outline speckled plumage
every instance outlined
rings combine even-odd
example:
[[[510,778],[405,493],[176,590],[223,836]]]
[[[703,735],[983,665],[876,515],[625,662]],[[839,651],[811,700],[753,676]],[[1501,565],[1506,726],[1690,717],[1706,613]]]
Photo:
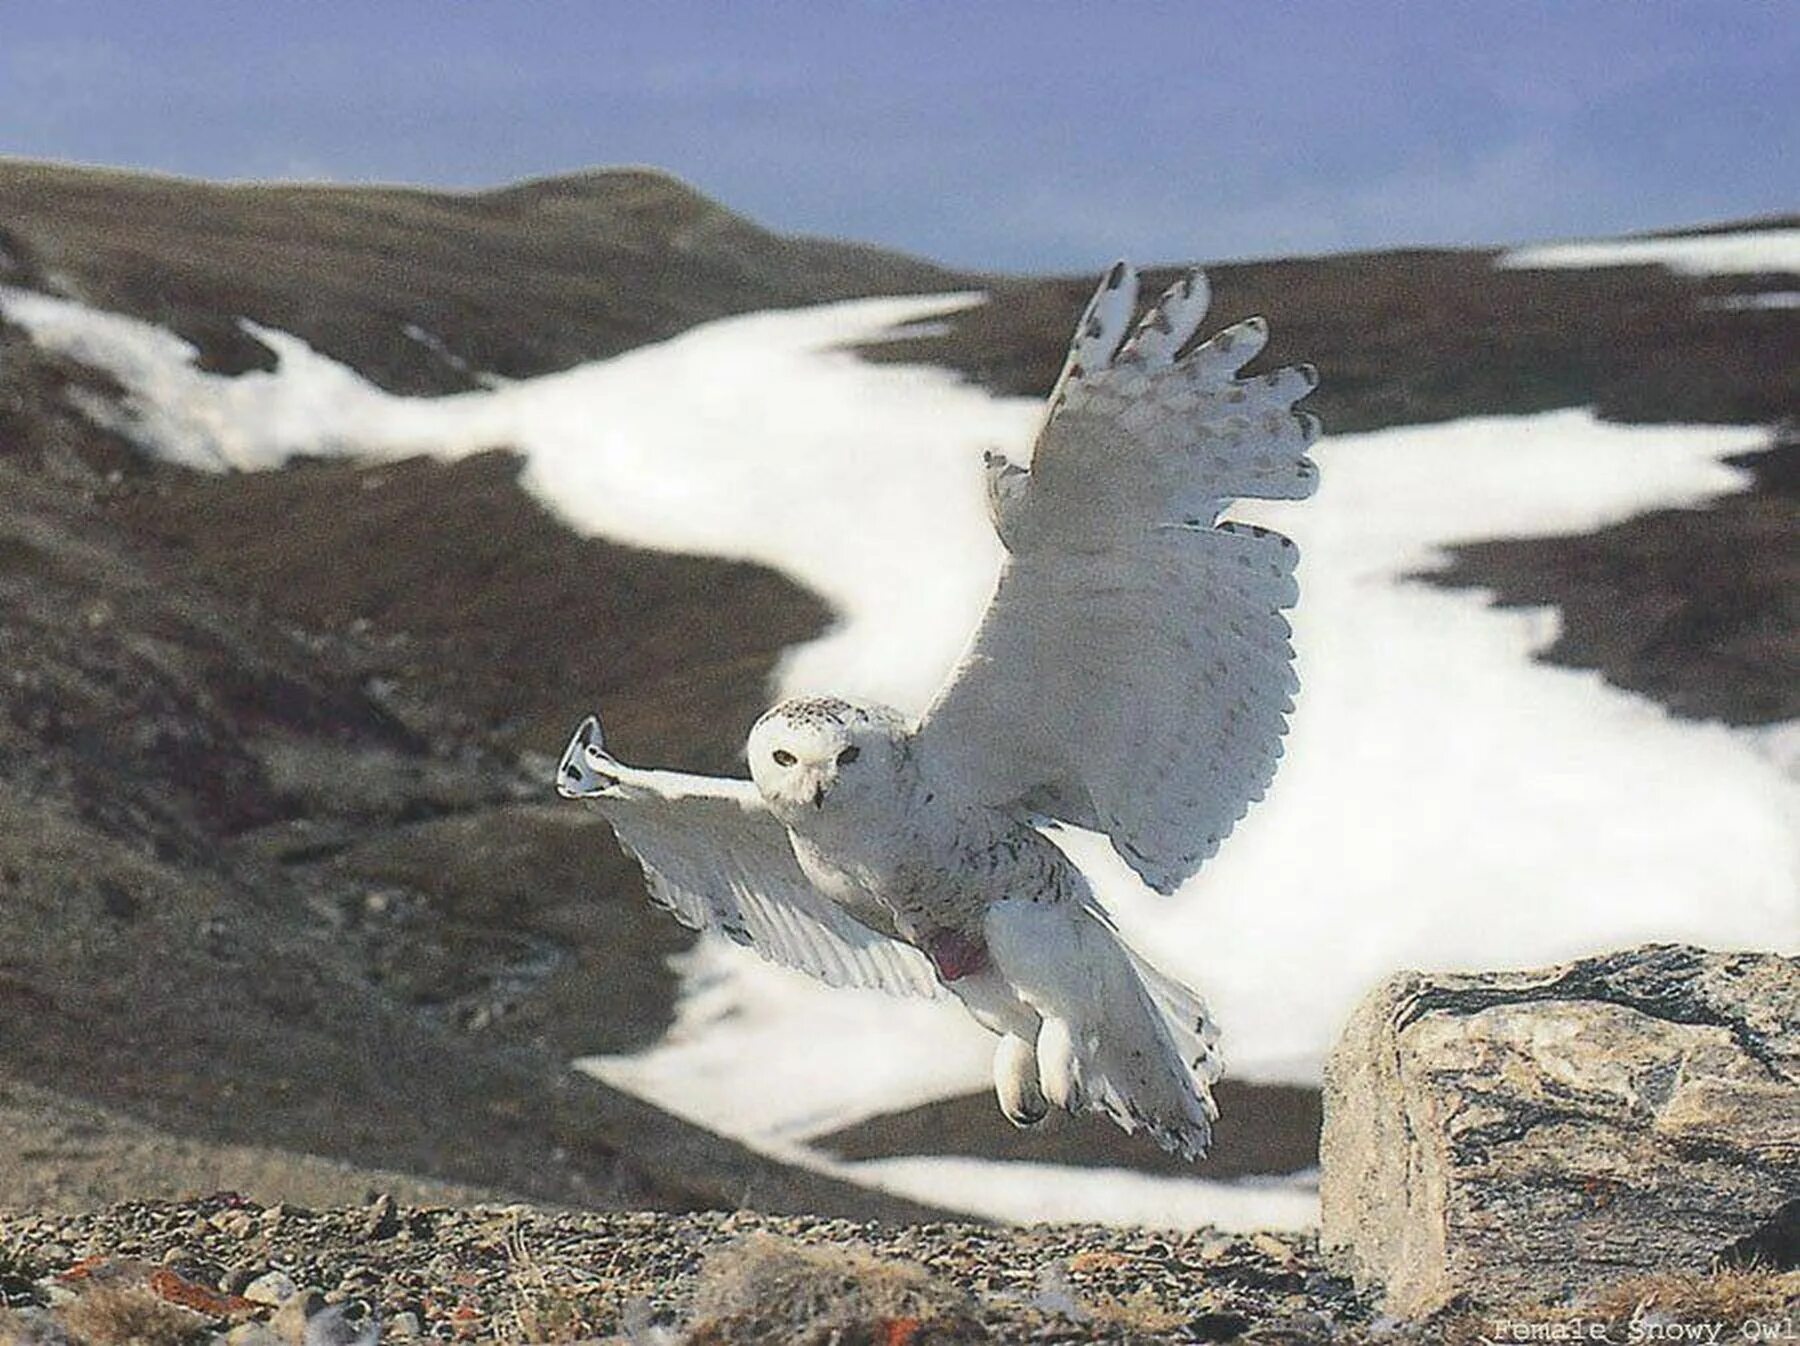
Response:
[[[1198,997],[1128,947],[1093,898],[1085,879],[1041,827],[1050,820],[1099,830],[1152,887],[1171,892],[1211,855],[1272,777],[1295,686],[1283,609],[1295,602],[1295,546],[1278,533],[1219,520],[1234,497],[1304,498],[1318,483],[1305,451],[1318,437],[1317,420],[1292,408],[1318,381],[1306,366],[1239,379],[1267,338],[1266,323],[1250,318],[1183,353],[1206,311],[1208,288],[1197,272],[1175,283],[1127,337],[1137,278],[1123,262],[1110,271],[1081,319],[1028,468],[988,455],[988,506],[1009,557],[981,628],[931,708],[915,724],[891,709],[839,697],[794,698],[765,713],[748,737],[751,782],[636,770],[606,755],[595,719],[581,726],[558,772],[562,793],[594,801],[645,869],[652,897],[689,925],[711,929],[830,982],[915,994],[953,993],[996,1035],[995,1086],[1002,1110],[1018,1125],[1036,1124],[1051,1108],[1095,1110],[1191,1159],[1204,1152],[1216,1113],[1208,1087],[1220,1071],[1213,1028]]]

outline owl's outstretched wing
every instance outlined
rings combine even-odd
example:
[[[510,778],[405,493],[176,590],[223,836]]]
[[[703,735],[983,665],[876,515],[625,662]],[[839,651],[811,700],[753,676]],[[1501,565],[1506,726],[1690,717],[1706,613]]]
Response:
[[[598,720],[590,716],[578,729],[559,765],[556,788],[566,797],[587,800],[601,812],[626,850],[642,865],[650,898],[691,929],[718,931],[775,963],[803,971],[833,986],[879,989],[894,994],[934,998],[940,989],[930,961],[916,949],[865,926],[817,891],[800,870],[783,825],[769,813],[750,781],[629,768],[603,753]]]
[[[1318,419],[1293,407],[1317,385],[1316,372],[1302,365],[1243,380],[1237,374],[1267,341],[1266,322],[1250,318],[1183,352],[1208,308],[1208,286],[1196,271],[1171,287],[1126,338],[1138,288],[1135,274],[1122,262],[1110,271],[1083,315],[1027,472],[990,458],[990,506],[1009,555],[992,600],[964,658],[919,725],[919,751],[989,804],[1031,810],[1105,832],[1121,855],[1157,890],[1169,892],[1197,870],[1272,780],[1296,685],[1284,609],[1295,603],[1297,550],[1289,539],[1265,529],[1218,521],[1237,497],[1301,499],[1317,489],[1317,468],[1304,454],[1319,435]]]

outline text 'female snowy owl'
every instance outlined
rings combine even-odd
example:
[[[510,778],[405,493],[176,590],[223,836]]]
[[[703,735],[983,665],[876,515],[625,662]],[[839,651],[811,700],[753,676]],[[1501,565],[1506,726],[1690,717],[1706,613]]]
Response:
[[[597,719],[582,723],[559,766],[558,791],[594,804],[644,869],[651,896],[689,927],[718,930],[770,959],[836,984],[932,997],[947,988],[998,1038],[993,1077],[1001,1111],[1020,1127],[1043,1121],[1050,1109],[1093,1110],[1191,1160],[1204,1154],[1215,1118],[1216,1031],[1198,997],[1126,945],[1065,855],[1038,828],[1046,819],[1100,831],[1151,887],[1168,894],[1199,868],[1272,779],[1296,685],[1284,609],[1296,602],[1296,547],[1274,531],[1218,521],[1236,497],[1305,498],[1318,484],[1306,451],[1320,434],[1317,418],[1293,409],[1318,383],[1310,366],[1238,379],[1268,337],[1265,321],[1254,317],[1186,350],[1208,306],[1208,285],[1197,271],[1171,286],[1129,334],[1137,275],[1123,262],[1111,269],[1081,319],[1027,470],[989,454],[989,504],[1009,557],[967,654],[918,722],[878,705],[822,696],[787,700],[760,717],[748,737],[749,781],[637,769],[607,755]]]

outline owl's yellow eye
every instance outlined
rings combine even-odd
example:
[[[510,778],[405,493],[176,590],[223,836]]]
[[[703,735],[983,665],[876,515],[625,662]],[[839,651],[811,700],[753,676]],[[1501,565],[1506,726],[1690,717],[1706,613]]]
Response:
[[[839,753],[836,760],[841,767],[852,763],[857,760],[860,755],[860,750],[858,746],[853,745],[846,748]]]
[[[772,752],[772,758],[776,764],[786,767],[794,766],[798,760],[794,754],[784,749],[777,749]]]

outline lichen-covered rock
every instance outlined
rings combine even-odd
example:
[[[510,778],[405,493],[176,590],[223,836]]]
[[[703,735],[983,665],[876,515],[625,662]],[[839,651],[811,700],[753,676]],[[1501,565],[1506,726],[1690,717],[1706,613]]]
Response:
[[[1649,946],[1534,972],[1395,976],[1356,1010],[1326,1068],[1321,1163],[1322,1236],[1326,1251],[1363,1286],[1382,1286],[1390,1313],[1423,1314],[1459,1296],[1484,1304],[1561,1299],[1638,1272],[1704,1269],[1723,1257],[1794,1265],[1800,1213],[1800,960],[1773,954],[1709,952],[1686,946]]]

